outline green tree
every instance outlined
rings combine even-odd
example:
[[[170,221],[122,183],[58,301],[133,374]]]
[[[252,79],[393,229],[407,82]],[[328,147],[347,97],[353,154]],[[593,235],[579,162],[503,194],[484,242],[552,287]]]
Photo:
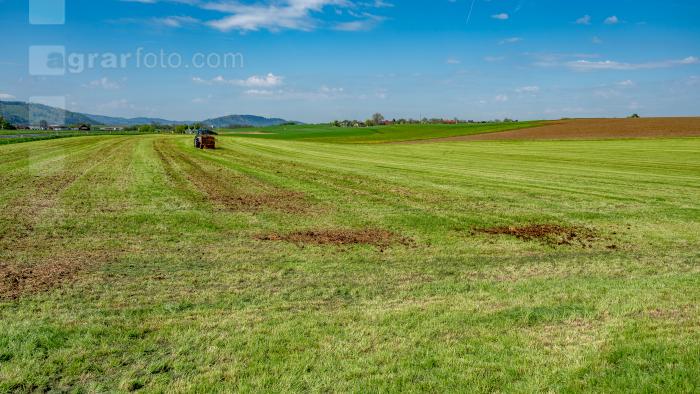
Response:
[[[138,132],[141,133],[154,133],[156,132],[156,128],[152,125],[143,125],[138,128]]]
[[[16,130],[16,127],[10,123],[2,116],[0,116],[0,129],[3,130]]]
[[[372,120],[373,124],[378,125],[382,124],[383,123],[385,119],[383,115],[380,113],[376,113],[372,116]]]

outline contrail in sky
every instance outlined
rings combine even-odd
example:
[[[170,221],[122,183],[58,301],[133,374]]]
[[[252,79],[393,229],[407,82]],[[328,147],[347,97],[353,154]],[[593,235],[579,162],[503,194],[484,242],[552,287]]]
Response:
[[[467,23],[468,25],[470,22],[471,17],[476,1],[477,0],[473,0],[468,14]]]

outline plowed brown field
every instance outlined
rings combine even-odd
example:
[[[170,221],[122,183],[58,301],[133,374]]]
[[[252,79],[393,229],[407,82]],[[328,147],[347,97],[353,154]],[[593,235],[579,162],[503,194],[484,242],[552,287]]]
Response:
[[[700,136],[700,117],[677,118],[650,118],[628,119],[577,119],[557,121],[553,121],[544,126],[493,133],[443,138],[413,142],[417,143],[457,141],[496,140],[549,140],[572,139],[607,139],[630,138],[677,137]]]

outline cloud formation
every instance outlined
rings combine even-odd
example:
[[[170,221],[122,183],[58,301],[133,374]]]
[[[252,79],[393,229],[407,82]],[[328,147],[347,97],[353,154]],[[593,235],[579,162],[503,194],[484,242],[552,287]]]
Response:
[[[226,79],[222,76],[218,76],[212,79],[208,80],[199,77],[195,77],[191,80],[196,83],[210,85],[230,85],[253,88],[269,88],[279,86],[283,84],[284,77],[278,76],[271,73],[266,74],[268,75],[260,76],[253,75],[245,79],[232,79],[230,80]]]
[[[619,18],[616,16],[611,16],[607,18],[606,18],[604,22],[606,24],[611,25],[618,24],[619,22]]]
[[[584,16],[576,20],[576,24],[585,25],[590,25],[591,23],[591,16],[589,15],[584,15]]]
[[[120,1],[153,4],[161,2],[172,2],[194,6],[209,11],[216,12],[227,15],[204,21],[188,16],[171,16],[153,19],[154,23],[163,26],[176,28],[196,24],[202,24],[223,32],[235,31],[248,32],[264,30],[276,32],[286,30],[312,31],[320,27],[326,27],[341,31],[357,31],[370,30],[387,18],[366,12],[373,9],[383,9],[395,7],[390,3],[382,0],[366,1],[342,0],[270,0],[255,2],[244,2],[229,0],[122,0]],[[328,8],[335,9],[336,20],[325,22],[321,20],[320,16]]]
[[[628,63],[608,60],[604,61],[592,61],[582,60],[567,62],[564,64],[569,68],[576,71],[616,70],[633,70],[654,69],[674,67],[675,66],[688,65],[700,63],[700,59],[691,55],[690,57],[678,60],[668,60],[655,62],[637,63]]]
[[[99,79],[91,81],[83,85],[83,87],[94,88],[101,88],[107,90],[112,90],[120,88],[120,84],[105,77]]]
[[[511,38],[507,38],[499,42],[500,45],[507,44],[512,44],[517,43],[523,41],[523,38],[519,37],[509,37]]]

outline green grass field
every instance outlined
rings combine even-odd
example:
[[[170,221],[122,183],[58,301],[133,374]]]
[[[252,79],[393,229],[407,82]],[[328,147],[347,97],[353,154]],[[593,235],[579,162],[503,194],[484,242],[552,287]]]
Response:
[[[62,138],[81,137],[88,135],[92,136],[103,135],[138,135],[141,133],[125,131],[115,132],[98,131],[100,130],[86,132],[82,131],[57,131],[29,130],[2,130],[0,133],[0,145],[4,145],[29,142],[56,139]]]
[[[359,128],[344,128],[327,125],[287,125],[262,128],[252,128],[225,130],[221,134],[236,136],[243,136],[250,138],[289,140],[300,140],[314,142],[349,143],[380,143],[419,140],[479,134],[511,130],[542,125],[542,121],[529,121],[527,122],[458,124],[454,125],[445,125],[419,124],[380,126]]]
[[[321,143],[263,136],[220,136],[217,151],[195,151],[190,136],[100,136],[0,145],[0,392],[68,391],[81,392],[143,391],[152,392],[266,391],[443,392],[695,392],[700,384],[700,138],[608,141],[492,142],[411,145],[326,143],[331,142],[373,142],[408,139],[381,133],[353,130]],[[479,229],[537,224],[578,228],[580,238],[567,243],[486,233]],[[313,242],[315,234],[350,232],[391,235],[376,242],[336,244]],[[316,130],[299,126],[294,139],[320,139]],[[283,241],[295,233],[307,235],[308,240]],[[420,129],[412,137],[425,138]]]

